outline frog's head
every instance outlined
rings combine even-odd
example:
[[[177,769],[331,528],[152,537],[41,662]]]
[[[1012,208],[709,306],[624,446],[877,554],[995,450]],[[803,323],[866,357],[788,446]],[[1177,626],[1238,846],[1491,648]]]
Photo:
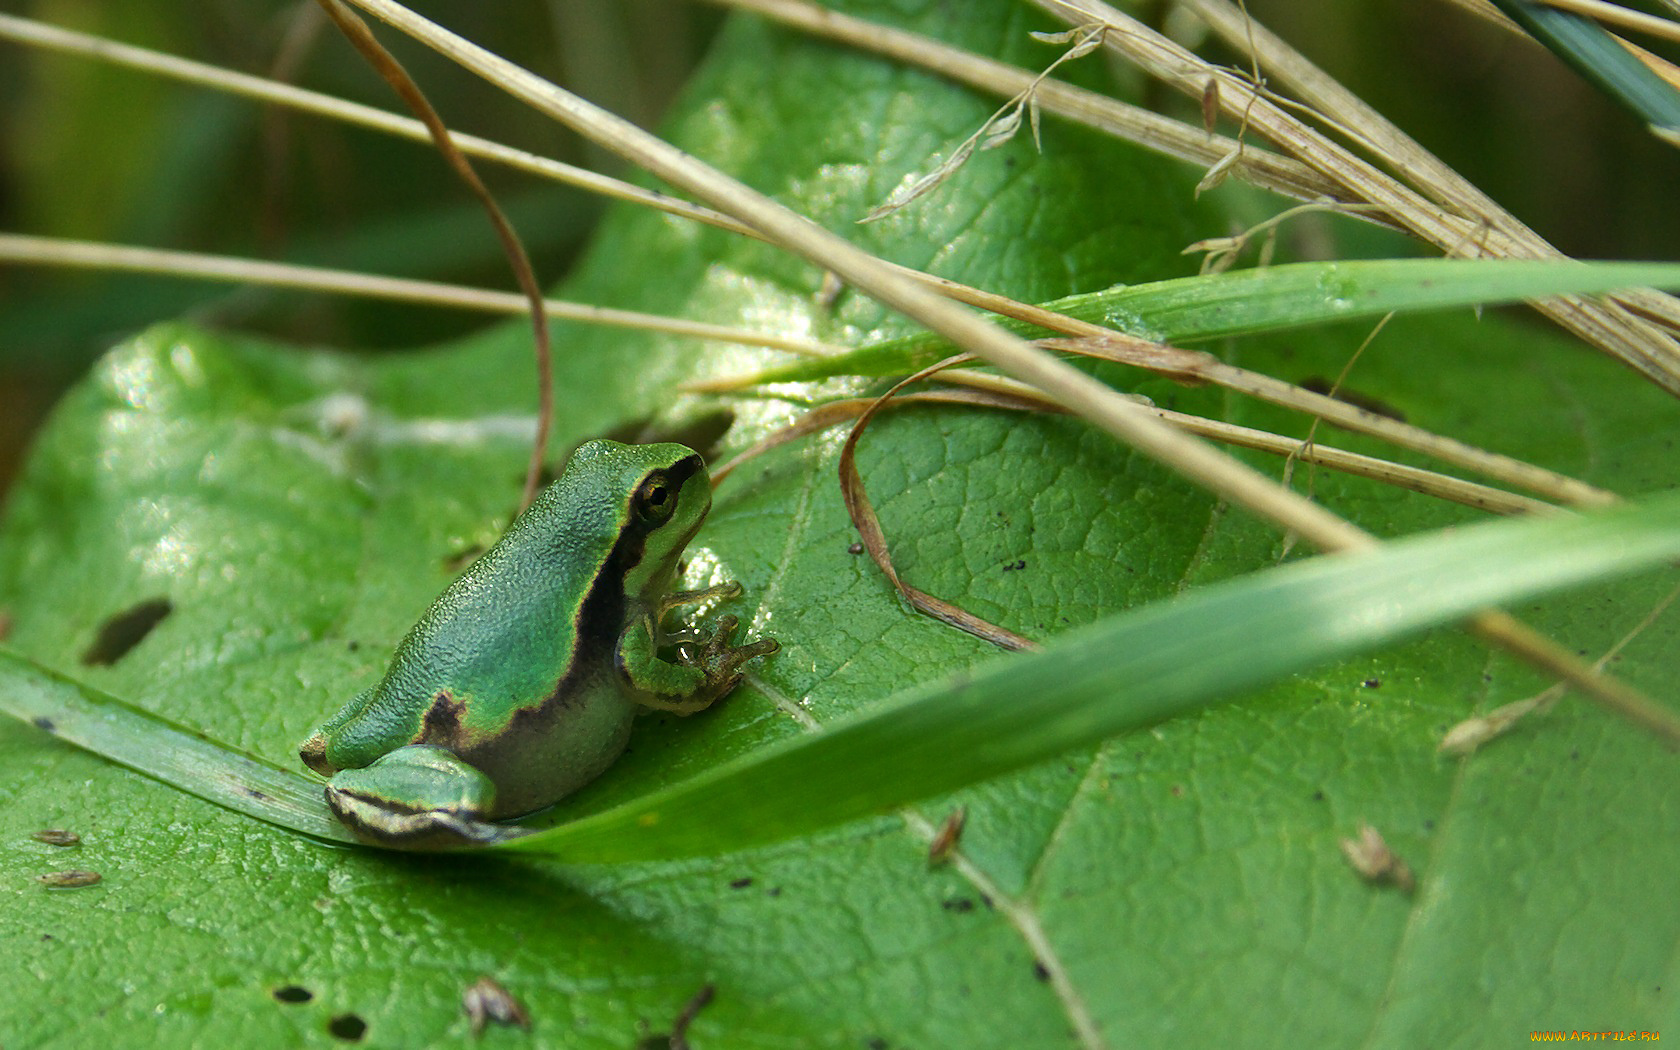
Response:
[[[671,587],[678,561],[701,525],[711,506],[711,482],[702,457],[687,446],[673,443],[628,445],[603,440],[586,443],[575,452],[566,472],[589,475],[596,493],[610,493],[617,530],[609,559],[623,575],[625,594],[661,595]]]

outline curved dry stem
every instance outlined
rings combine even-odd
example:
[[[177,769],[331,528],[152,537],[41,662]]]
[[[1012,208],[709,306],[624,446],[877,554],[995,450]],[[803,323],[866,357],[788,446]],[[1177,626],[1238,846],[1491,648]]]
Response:
[[[1287,457],[1497,514],[1549,513],[1558,511],[1557,505],[1451,476],[1313,442],[1309,445],[1296,438],[1157,407],[1150,408],[1160,418],[1185,431],[1224,444]],[[899,395],[882,408],[906,407],[921,404],[992,408],[1004,410],[1066,413],[1041,393],[1006,377],[954,368],[941,372],[940,380],[963,389],[947,390],[938,389]],[[735,455],[711,473],[718,482],[735,469],[773,449],[857,418],[876,398],[852,398],[823,403]]]
[[[529,255],[515,229],[471,164],[454,144],[443,121],[417,84],[397,60],[373,36],[366,24],[338,0],[318,0],[320,7],[367,62],[392,87],[426,127],[433,142],[453,172],[480,203],[494,229],[528,307],[533,332],[539,403],[536,429],[520,503],[520,513],[531,506],[540,487],[545,455],[554,416],[552,345],[542,291]]]
[[[901,381],[867,404],[858,415],[840,451],[838,469],[842,498],[865,549],[893,585],[912,606],[927,615],[1005,649],[1022,650],[1037,648],[1034,641],[975,615],[950,602],[927,593],[905,582],[899,575],[891,559],[884,532],[871,502],[868,497],[855,461],[857,444],[874,416],[905,387],[925,379],[944,369],[972,360],[971,354],[947,358]]]

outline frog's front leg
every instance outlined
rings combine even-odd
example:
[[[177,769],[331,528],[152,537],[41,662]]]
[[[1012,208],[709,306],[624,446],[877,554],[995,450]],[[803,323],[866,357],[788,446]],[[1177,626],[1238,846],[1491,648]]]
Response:
[[[663,597],[658,604],[655,620],[660,622],[671,610],[681,606],[694,604],[713,599],[728,599],[738,597],[743,593],[743,586],[737,581],[725,581],[727,582],[696,590],[673,592]]]
[[[326,788],[326,801],[343,823],[365,842],[396,849],[430,850],[490,844],[520,833],[482,818],[494,808],[496,788],[490,778],[445,748],[429,745],[408,745],[391,751],[365,767],[341,770],[332,776]]]
[[[617,666],[631,696],[642,706],[686,716],[701,711],[732,690],[744,675],[740,668],[748,660],[779,651],[779,643],[766,637],[739,647],[730,643],[739,620],[733,616],[720,617],[714,634],[691,641],[683,638],[674,648],[676,659],[662,657],[659,650],[675,636],[664,634],[652,615],[636,621],[620,639]],[[673,595],[662,601],[657,616],[669,608],[711,597],[725,597],[740,593],[738,583]]]

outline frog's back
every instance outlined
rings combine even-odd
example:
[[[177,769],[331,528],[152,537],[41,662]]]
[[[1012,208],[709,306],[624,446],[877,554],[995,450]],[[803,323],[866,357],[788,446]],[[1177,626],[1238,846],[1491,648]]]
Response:
[[[471,748],[467,736],[493,736],[522,709],[533,708],[590,684],[584,681],[608,670],[627,615],[622,590],[604,577],[618,531],[610,499],[577,483],[587,480],[569,472],[543,492],[508,532],[444,591],[398,646],[387,672],[362,714],[364,746],[375,752],[411,742],[435,743],[459,752]]]

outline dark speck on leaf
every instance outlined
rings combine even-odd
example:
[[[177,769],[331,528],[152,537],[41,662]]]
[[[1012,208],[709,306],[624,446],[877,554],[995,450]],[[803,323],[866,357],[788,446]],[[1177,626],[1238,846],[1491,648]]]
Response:
[[[782,891],[780,887],[772,887],[767,892],[770,897],[779,897]]]
[[[51,719],[44,716],[33,719],[33,724],[38,728],[46,732],[51,733],[56,732],[56,725]]]
[[[142,601],[108,618],[101,627],[95,641],[82,653],[81,662],[88,666],[109,666],[115,664],[140,643],[173,611],[173,605],[168,598],[155,598]]]
[[[1042,961],[1034,959],[1033,970],[1035,978],[1042,982],[1048,982],[1050,978],[1050,973],[1048,969]]]
[[[328,1023],[328,1032],[333,1036],[343,1041],[352,1042],[358,1042],[365,1036],[368,1026],[365,1020],[353,1013],[335,1015]]]
[[[868,1040],[867,1047],[871,1050],[888,1050],[889,1044],[884,1038],[875,1037]]]
[[[279,1002],[293,1004],[309,1002],[314,998],[313,994],[309,989],[295,985],[288,985],[274,989],[272,995]]]
[[[729,883],[730,888],[738,890],[750,887],[754,881],[752,877],[741,877],[733,880]]]
[[[1012,563],[1005,564],[1002,571],[1016,571],[1025,569],[1028,566],[1025,560],[1018,559]]]
[[[975,902],[968,897],[950,899],[943,901],[942,906],[945,910],[960,913],[966,913],[974,910]]]
[[[1325,793],[1321,789],[1313,793],[1312,799],[1315,801],[1321,802],[1325,800]]]
[[[849,554],[854,555],[861,555],[864,551],[864,545],[860,542],[852,542],[847,549]]]
[[[1380,679],[1374,678],[1368,678],[1362,682],[1363,687],[1370,689],[1375,689],[1380,687],[1381,683]]]
[[[353,652],[359,651],[360,643],[355,640],[350,640],[347,644],[348,651]]]

